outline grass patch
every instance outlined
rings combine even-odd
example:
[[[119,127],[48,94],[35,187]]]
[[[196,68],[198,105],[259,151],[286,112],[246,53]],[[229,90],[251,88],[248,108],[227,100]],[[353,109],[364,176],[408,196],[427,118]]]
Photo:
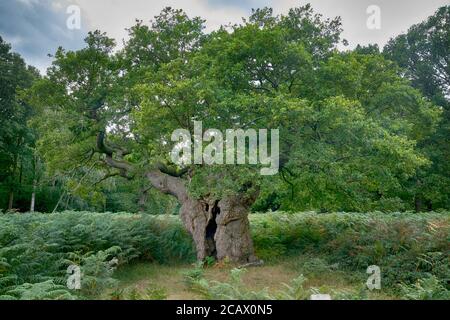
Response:
[[[270,262],[262,266],[248,268],[241,276],[242,286],[251,293],[266,290],[269,294],[274,295],[285,289],[284,284],[288,284],[301,275],[305,275],[304,289],[308,292],[316,290],[325,293],[341,292],[350,293],[358,292],[364,285],[366,278],[359,282],[360,278],[341,270],[332,270],[332,268],[323,268],[319,270],[312,270],[310,266],[324,260],[320,257],[307,254],[296,257],[291,257]],[[118,290],[123,292],[122,299],[131,298],[125,293],[137,291],[139,296],[145,296],[145,292],[157,288],[161,288],[168,294],[165,298],[170,300],[199,299],[205,298],[186,283],[185,276],[195,269],[195,266],[188,264],[172,266],[157,264],[139,263],[133,265],[125,266],[117,271],[115,275],[121,285],[114,290],[110,291],[98,298],[109,299],[114,292]],[[228,283],[232,281],[230,273],[234,266],[215,265],[203,269],[203,278],[209,282]],[[379,291],[375,290],[367,293],[367,299],[399,299],[400,297],[387,293],[383,290]],[[361,271],[360,276],[365,275]]]

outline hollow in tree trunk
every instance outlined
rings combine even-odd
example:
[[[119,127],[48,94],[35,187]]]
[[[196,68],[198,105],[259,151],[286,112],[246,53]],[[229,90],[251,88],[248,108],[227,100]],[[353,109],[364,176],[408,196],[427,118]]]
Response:
[[[198,260],[203,260],[205,257],[212,256],[219,260],[227,258],[231,261],[241,263],[252,263],[258,260],[254,254],[254,250],[250,232],[250,227],[248,217],[248,204],[241,196],[230,196],[220,200],[189,200],[183,203],[180,210],[180,216],[186,228],[192,236],[196,247]]]
[[[227,196],[221,199],[194,199],[188,195],[187,191],[182,179],[170,176],[157,171],[146,174],[153,186],[163,192],[175,195],[181,204],[180,213],[181,219],[186,229],[192,236],[196,247],[197,259],[202,260],[208,256],[212,256],[219,260],[226,258],[233,262],[242,263],[253,263],[258,261],[254,253],[253,243],[251,237],[248,215],[249,208],[254,200],[252,197],[244,195]]]

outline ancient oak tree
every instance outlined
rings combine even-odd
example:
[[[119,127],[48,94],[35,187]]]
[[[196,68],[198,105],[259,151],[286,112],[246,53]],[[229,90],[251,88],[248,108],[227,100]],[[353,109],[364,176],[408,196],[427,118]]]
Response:
[[[293,9],[286,15],[274,16],[269,8],[257,10],[239,25],[222,28],[206,35],[203,30],[204,20],[188,17],[183,11],[166,8],[148,26],[139,20],[131,29],[122,49],[116,49],[114,41],[99,31],[90,33],[86,39],[86,47],[77,51],[58,50],[45,78],[36,83],[30,92],[32,103],[39,107],[39,119],[35,122],[40,134],[39,149],[43,157],[61,171],[87,162],[103,168],[109,174],[118,174],[127,179],[145,179],[151,187],[176,198],[180,205],[179,216],[194,239],[198,260],[210,256],[242,263],[256,262],[247,213],[255,202],[283,196],[288,209],[324,206],[326,210],[343,209],[364,209],[357,206],[389,197],[401,180],[413,175],[417,167],[427,164],[427,160],[414,149],[414,141],[423,138],[417,134],[420,123],[427,123],[427,131],[432,130],[438,111],[397,75],[391,63],[381,56],[336,51],[340,30],[340,19],[324,20],[306,6]],[[260,165],[216,165],[194,164],[182,166],[173,163],[169,155],[172,148],[171,133],[177,129],[184,129],[193,134],[194,121],[201,121],[204,128],[215,128],[224,132],[228,129],[280,129],[280,173],[272,176],[260,176]],[[384,174],[372,174],[373,169]]]

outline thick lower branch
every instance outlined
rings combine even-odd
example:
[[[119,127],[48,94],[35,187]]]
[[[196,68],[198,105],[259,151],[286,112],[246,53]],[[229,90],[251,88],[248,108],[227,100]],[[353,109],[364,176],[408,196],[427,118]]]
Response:
[[[180,170],[173,168],[172,168],[168,166],[163,163],[160,162],[156,164],[156,168],[161,171],[161,172],[169,175],[173,177],[180,177],[187,173],[189,171],[189,167],[186,167]]]
[[[158,190],[166,194],[174,195],[178,200],[181,203],[185,202],[188,198],[188,194],[187,189],[182,178],[176,177],[171,176],[162,172],[158,169],[155,169],[146,173],[146,176],[154,187]]]
[[[105,163],[113,168],[119,169],[120,175],[128,179],[132,179],[133,166],[129,163],[121,159],[119,160],[114,158],[114,154],[118,155],[120,159],[123,155],[123,150],[114,148],[110,146],[106,143],[106,136],[105,131],[101,130],[103,131],[98,132],[97,137],[97,148],[99,152],[105,154]]]

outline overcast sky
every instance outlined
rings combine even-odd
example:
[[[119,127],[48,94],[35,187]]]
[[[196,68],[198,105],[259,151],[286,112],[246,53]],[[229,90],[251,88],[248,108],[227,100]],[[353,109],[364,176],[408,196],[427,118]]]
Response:
[[[314,0],[307,1],[294,0],[53,0],[0,0],[0,36],[13,45],[13,50],[20,53],[28,63],[36,66],[43,72],[52,60],[47,55],[54,53],[58,45],[71,50],[83,47],[83,39],[88,31],[98,29],[105,31],[121,43],[127,34],[125,28],[132,26],[136,18],[147,22],[167,6],[184,9],[191,16],[200,16],[206,20],[207,31],[213,30],[223,24],[240,22],[242,17],[248,16],[252,8],[271,6],[276,13],[285,13],[289,8],[310,3],[316,11],[327,17],[341,16],[344,30],[342,37],[348,40],[351,48],[359,44],[378,43],[381,47],[392,37],[406,31],[411,25],[420,22],[433,13],[438,7],[450,4],[449,0]],[[78,5],[81,10],[81,29],[69,29],[66,23],[69,16],[66,9],[71,5]],[[371,4],[380,7],[380,29],[369,29],[366,24],[370,15],[366,11]]]

